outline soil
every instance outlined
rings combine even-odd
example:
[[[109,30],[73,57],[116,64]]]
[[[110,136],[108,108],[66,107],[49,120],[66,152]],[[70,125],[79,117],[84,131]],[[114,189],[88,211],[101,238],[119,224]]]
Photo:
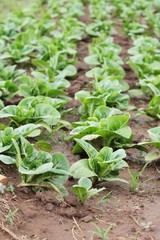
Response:
[[[58,199],[54,192],[47,191],[43,189],[33,189],[18,186],[20,179],[16,170],[13,166],[8,166],[0,165],[1,172],[8,177],[9,182],[14,188],[13,193],[7,192],[0,196],[0,214],[1,220],[5,224],[0,226],[0,240],[20,239],[29,240],[67,240],[76,239],[95,240],[101,239],[92,232],[94,231],[98,232],[94,224],[96,224],[102,229],[106,229],[112,224],[112,228],[108,234],[108,239],[113,240],[160,240],[160,234],[159,226],[160,216],[160,203],[159,199],[160,195],[160,178],[157,169],[159,163],[155,163],[147,168],[143,175],[139,179],[136,192],[131,192],[127,184],[120,182],[113,182],[115,183],[106,182],[99,184],[100,188],[105,186],[106,190],[100,193],[98,197],[89,200],[82,206],[74,197],[71,193],[71,187],[76,181],[70,178],[66,185],[66,187],[70,193],[64,200]],[[74,108],[67,117],[71,121],[76,121],[80,117],[76,114],[79,103],[74,98],[74,94],[81,89],[87,89],[91,87],[89,81],[85,75],[89,68],[83,61],[84,57],[88,55],[88,45],[91,40],[85,38],[78,43],[78,71],[77,78],[71,81],[71,86],[68,90],[68,94],[73,100],[68,104],[67,108]],[[138,142],[148,138],[147,131],[150,128],[158,125],[158,122],[146,116],[135,117],[135,111],[130,111],[131,117],[130,125],[133,131],[134,138],[134,142]],[[52,140],[54,151],[61,151],[67,158],[71,164],[79,159],[80,156],[72,154],[73,142],[65,141],[64,137],[69,132],[66,130],[61,130],[57,136],[55,136],[56,142]],[[127,160],[131,170],[135,172],[140,172],[143,166],[144,156],[137,150],[131,149],[127,151]],[[122,46],[122,58],[125,60],[127,56],[127,51],[131,46],[131,41],[120,33],[115,34],[115,42]],[[131,89],[136,88],[137,78],[126,63],[124,66],[126,73],[126,80],[129,84]],[[146,106],[148,101],[145,97],[135,97],[131,96],[131,105],[133,105],[138,109],[143,106]],[[130,181],[129,171],[123,170],[120,177]],[[83,17],[83,21],[88,23],[88,18]],[[14,214],[14,210],[18,211]]]

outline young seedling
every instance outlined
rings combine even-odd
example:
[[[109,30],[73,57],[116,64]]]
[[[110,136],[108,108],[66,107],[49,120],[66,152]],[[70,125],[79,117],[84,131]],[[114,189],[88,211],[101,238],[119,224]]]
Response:
[[[19,210],[17,207],[16,209],[12,211],[9,209],[9,212],[6,216],[7,221],[8,220],[11,225],[13,225],[14,218]]]
[[[9,192],[13,195],[15,195],[15,191],[14,193],[15,189],[14,187],[11,183],[10,185],[6,187],[5,191],[8,192]]]
[[[95,188],[92,188],[92,181],[88,178],[83,177],[78,181],[78,185],[73,185],[72,187],[72,191],[78,198],[80,203],[81,202],[83,205],[85,201],[91,197],[97,195],[97,194],[105,189],[104,187],[99,189]]]
[[[130,182],[130,190],[131,192],[135,192],[138,191],[139,185],[139,173],[131,171],[129,168],[128,171],[131,179]]]
[[[130,190],[131,192],[135,192],[138,191],[139,187],[139,180],[140,178],[143,174],[146,168],[150,162],[147,162],[143,167],[140,172],[135,172],[131,171],[128,167],[128,171],[131,178],[130,183]]]
[[[113,225],[112,224],[108,227],[106,228],[102,228],[97,225],[98,224],[93,223],[93,224],[97,230],[98,231],[89,231],[92,233],[98,237],[98,238],[103,239],[109,239],[108,236],[109,231],[112,229]]]
[[[110,191],[110,192],[103,196],[100,201],[99,200],[97,204],[105,203],[109,203],[110,202],[109,198],[112,193],[112,191]]]

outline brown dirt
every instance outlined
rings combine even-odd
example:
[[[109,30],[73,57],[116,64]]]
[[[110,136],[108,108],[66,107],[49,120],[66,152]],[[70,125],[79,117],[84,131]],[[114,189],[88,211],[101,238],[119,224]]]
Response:
[[[88,232],[95,230],[92,222],[96,223],[102,228],[107,228],[111,223],[113,227],[109,234],[110,239],[116,240],[121,239],[135,239],[140,240],[159,239],[160,235],[159,230],[159,225],[160,213],[158,210],[160,206],[159,199],[160,194],[159,179],[159,173],[153,168],[148,168],[139,182],[139,190],[134,193],[129,192],[129,188],[128,185],[121,183],[101,183],[99,187],[106,187],[105,192],[101,193],[99,197],[90,200],[82,207],[71,194],[62,201],[55,198],[55,194],[51,192],[38,192],[34,193],[30,188],[19,188],[15,186],[19,183],[18,175],[13,167],[4,168],[4,172],[9,178],[10,183],[15,187],[15,191],[13,195],[11,193],[7,193],[0,198],[1,206],[1,213],[8,214],[8,209],[4,209],[2,199],[6,201],[11,211],[17,208],[19,209],[14,219],[14,225],[10,225],[8,221],[5,220],[5,225],[18,236],[27,236],[27,239],[45,239],[49,240],[74,239],[74,233],[77,239],[92,239],[93,234]],[[8,240],[11,239],[8,234],[0,231],[0,239]],[[130,164],[132,171],[139,171],[142,167],[132,163]],[[129,176],[127,170],[124,170],[120,176],[128,180],[129,180]],[[100,202],[103,196],[110,192],[111,193],[106,202]],[[73,182],[69,182],[67,188],[69,189]]]
[[[43,190],[35,192],[29,188],[18,187],[20,180],[15,168],[12,166],[0,165],[1,172],[7,176],[10,183],[15,189],[13,194],[8,192],[0,196],[0,220],[4,222],[4,226],[16,235],[17,239],[36,240],[65,240],[78,239],[95,240],[101,239],[89,231],[97,231],[92,223],[96,223],[100,227],[105,229],[112,224],[113,227],[108,236],[110,240],[160,240],[160,234],[159,226],[160,216],[160,203],[159,199],[160,195],[159,174],[156,169],[156,164],[147,168],[142,177],[139,180],[138,189],[135,193],[130,192],[127,184],[117,182],[113,183],[106,182],[98,185],[107,189],[98,196],[98,197],[88,200],[83,207],[71,194],[63,200],[57,199],[54,192],[48,192]],[[79,53],[78,74],[76,80],[71,80],[71,86],[68,90],[69,96],[73,97],[76,92],[82,89],[89,87],[89,81],[84,74],[89,68],[83,63],[83,58],[88,55],[88,51],[87,46],[90,39],[85,39],[78,44]],[[141,117],[135,118],[135,113],[131,111],[132,118],[130,124],[134,133],[134,141],[137,142],[148,138],[147,134],[147,130],[151,127],[157,126],[157,122],[148,117]],[[74,143],[64,141],[65,136],[68,132],[63,130],[59,132],[56,143],[53,142],[54,151],[61,151],[68,159],[70,163],[74,163],[80,156],[74,156],[71,152]],[[143,157],[135,148],[127,151],[128,154],[127,159],[132,171],[137,172],[141,170],[142,166]],[[130,39],[120,35],[116,37],[116,42],[123,47],[122,56],[125,60],[127,54],[127,50],[131,45]],[[125,64],[126,78],[131,88],[135,88],[136,77],[129,67]],[[131,104],[133,104],[138,108],[148,103],[146,99],[135,98],[131,98]],[[5,231],[0,230],[0,240],[7,240],[13,239],[10,234]],[[15,209],[19,210],[13,218],[13,225],[6,216],[12,213]],[[129,181],[131,181],[127,170],[124,170],[120,176]],[[71,187],[75,181],[70,178],[66,186],[70,193]],[[67,107],[78,107],[79,103],[74,100]],[[74,116],[72,112],[69,118],[72,122],[79,117]],[[102,201],[102,198],[109,193],[109,197]]]

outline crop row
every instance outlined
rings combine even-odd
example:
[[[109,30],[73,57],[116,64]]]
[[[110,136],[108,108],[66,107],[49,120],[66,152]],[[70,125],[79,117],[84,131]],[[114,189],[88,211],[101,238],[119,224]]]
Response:
[[[131,144],[133,138],[131,128],[127,125],[131,115],[121,112],[130,109],[129,103],[130,99],[126,92],[129,88],[128,84],[124,81],[125,73],[122,67],[123,61],[120,56],[121,48],[119,45],[115,44],[113,39],[109,35],[116,33],[112,27],[112,10],[116,15],[117,7],[115,12],[113,10],[115,6],[110,6],[105,12],[105,7],[103,8],[102,15],[100,6],[105,6],[106,1],[102,0],[103,1],[90,1],[90,9],[92,21],[86,28],[89,35],[93,37],[92,43],[89,46],[89,55],[83,60],[91,66],[91,70],[85,74],[87,77],[92,78],[92,91],[86,91],[82,90],[75,94],[75,98],[79,100],[81,104],[79,111],[81,115],[81,121],[73,123],[74,128],[70,133],[74,136],[70,139],[75,139],[76,143],[73,150],[74,153],[79,153],[84,150],[87,154],[89,158],[77,162],[71,166],[71,173],[75,178],[86,177],[90,177],[93,182],[108,180],[106,181],[123,180],[118,178],[119,170],[127,166],[123,159],[125,157],[124,148],[135,147],[143,151],[146,151],[146,146],[153,146],[159,149],[159,133],[160,127],[156,127],[147,131],[152,141],[148,142],[141,142],[137,144]],[[159,153],[156,152],[147,154],[146,159],[151,159],[159,157]],[[138,42],[140,38],[136,33],[135,47],[130,49],[129,54],[138,46]],[[136,52],[134,65],[138,65],[137,57],[140,55]],[[141,38],[142,47],[145,45],[143,36]],[[132,68],[132,58],[130,58],[129,62]],[[146,108],[144,112],[148,113],[150,111]],[[148,39],[154,40],[154,38],[148,36]],[[157,100],[157,106],[159,109],[159,100]],[[120,149],[113,153],[113,149],[118,149]],[[151,87],[156,91],[156,86]],[[153,98],[155,102],[157,96]],[[152,56],[149,51],[148,55]],[[155,66],[154,61],[152,66]],[[93,144],[88,144],[88,141]],[[99,152],[96,151],[98,147]],[[142,75],[146,77],[146,74]]]
[[[45,6],[42,1],[38,1],[27,11],[19,11],[5,19],[1,26],[1,97],[1,106],[0,117],[3,121],[0,134],[1,138],[1,151],[0,160],[6,164],[15,164],[22,179],[21,185],[26,186],[39,186],[51,188],[60,193],[65,193],[66,191],[62,184],[68,179],[69,173],[69,165],[67,160],[63,154],[58,152],[53,154],[43,151],[37,151],[34,145],[25,138],[36,137],[40,135],[42,127],[51,133],[59,125],[64,124],[64,120],[61,124],[61,116],[64,106],[70,100],[66,95],[65,89],[71,84],[66,78],[71,77],[76,75],[76,67],[75,69],[77,50],[77,42],[81,39],[83,32],[84,24],[77,19],[83,12],[83,4],[79,1],[69,1],[62,0],[57,2],[48,1]],[[16,105],[8,105],[3,107],[3,105],[18,95],[24,98]],[[50,151],[52,146],[48,143],[42,141],[36,145]]]

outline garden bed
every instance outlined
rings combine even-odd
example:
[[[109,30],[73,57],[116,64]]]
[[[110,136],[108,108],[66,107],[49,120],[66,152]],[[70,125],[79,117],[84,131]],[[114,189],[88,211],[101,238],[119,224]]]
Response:
[[[159,165],[158,159],[147,165],[146,169],[142,173],[145,162],[146,153],[139,150],[135,146],[139,144],[151,141],[147,131],[159,126],[159,119],[143,114],[136,115],[139,108],[147,109],[151,96],[147,94],[137,95],[130,94],[127,89],[126,93],[130,95],[130,105],[135,107],[122,110],[123,114],[130,114],[129,125],[133,133],[133,138],[132,142],[126,144],[134,144],[133,148],[124,146],[126,153],[125,160],[129,166],[129,170],[125,168],[121,170],[119,178],[126,180],[128,184],[117,181],[112,182],[108,181],[101,181],[95,184],[96,188],[100,188],[105,187],[105,190],[101,192],[96,196],[85,201],[83,206],[74,195],[72,191],[72,186],[78,182],[71,174],[68,179],[64,184],[69,194],[63,198],[54,190],[49,190],[40,186],[33,187],[19,186],[21,182],[21,174],[18,173],[17,167],[10,165],[0,164],[1,173],[7,177],[9,182],[10,187],[5,193],[0,195],[0,213],[1,217],[0,234],[0,239],[9,240],[9,239],[30,240],[54,240],[84,239],[88,240],[93,239],[128,240],[156,240],[160,239],[159,223],[157,219],[160,219],[159,206],[160,187],[159,182],[160,178],[158,169]],[[75,65],[77,70],[76,76],[66,76],[70,83],[69,87],[65,88],[66,96],[71,98],[69,102],[63,107],[63,120],[67,121],[71,123],[80,121],[81,116],[79,110],[81,103],[74,97],[78,91],[85,90],[92,92],[94,87],[93,78],[89,78],[85,75],[92,67],[85,63],[84,58],[90,54],[88,49],[93,40],[93,36],[82,33],[81,39],[77,40],[77,57],[78,61]],[[75,145],[74,139],[68,140],[71,130],[71,126],[64,124],[65,126],[49,134],[46,129],[42,134],[31,141],[32,144],[42,139],[49,142],[53,148],[51,153],[59,152],[63,154],[68,161],[70,166],[86,156],[83,151],[81,154],[73,154],[72,150]],[[133,47],[133,39],[125,33],[122,33],[123,23],[122,19],[111,16],[112,21],[115,23],[114,29],[117,31],[112,34],[114,39],[114,43],[121,46],[122,50],[120,56],[124,62],[122,66],[125,71],[124,81],[129,84],[129,90],[138,89],[137,85],[139,78],[128,63],[129,55],[127,51]],[[88,4],[83,6],[84,15],[77,18],[77,21],[82,21],[87,27],[92,21],[89,10],[89,6],[90,0]],[[9,61],[17,61],[18,69],[22,68],[26,70],[28,75],[34,70],[40,66],[36,64],[31,66],[27,64],[27,68],[24,62],[20,63],[12,56]],[[15,94],[13,98],[4,101],[5,106],[19,103],[22,96]],[[159,150],[159,144],[157,149],[152,147],[157,145],[150,144],[146,146],[151,152],[156,149],[156,154]],[[33,62],[35,51],[33,51],[29,64]],[[97,148],[99,139],[97,139],[92,142]],[[1,121],[8,125],[8,120],[4,119]],[[108,227],[108,233],[105,238],[105,233]],[[117,145],[112,147],[118,149]],[[52,126],[54,131],[57,128]],[[41,7],[47,7],[43,4]],[[72,62],[72,56],[69,60]],[[53,20],[57,21],[57,17]]]

